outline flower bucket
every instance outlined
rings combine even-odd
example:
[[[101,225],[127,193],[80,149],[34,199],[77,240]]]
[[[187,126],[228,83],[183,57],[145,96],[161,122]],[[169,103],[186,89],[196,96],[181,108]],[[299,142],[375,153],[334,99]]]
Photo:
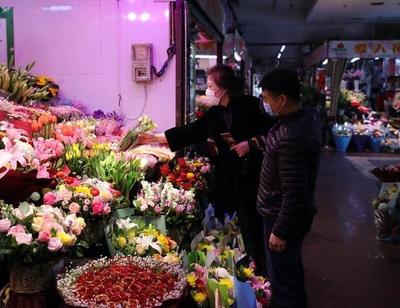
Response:
[[[346,152],[350,142],[351,138],[351,136],[338,136],[334,135],[334,139],[337,151],[342,152]]]
[[[353,135],[353,139],[355,148],[357,152],[364,152],[368,143],[369,139],[369,136],[361,135]]]
[[[100,220],[101,221],[87,221],[86,227],[83,229],[82,234],[82,239],[90,246],[101,244],[104,238],[104,228],[106,224],[104,221]]]
[[[54,270],[56,265],[63,261],[58,259],[47,262],[31,265],[20,265],[13,267],[9,268],[10,276],[10,287],[13,292],[21,294],[33,294],[46,291],[52,286],[54,282],[55,274]]]
[[[381,143],[383,139],[382,137],[376,138],[371,136],[370,139],[370,147],[372,152],[376,153],[380,153],[381,151]]]

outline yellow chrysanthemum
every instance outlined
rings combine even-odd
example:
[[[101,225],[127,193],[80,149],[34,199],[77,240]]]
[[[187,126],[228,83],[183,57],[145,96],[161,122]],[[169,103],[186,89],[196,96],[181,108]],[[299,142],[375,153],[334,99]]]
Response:
[[[196,286],[196,282],[197,278],[195,274],[196,273],[191,272],[193,273],[188,274],[187,277],[187,281],[190,286],[194,288]]]
[[[163,235],[158,235],[157,237],[157,241],[158,241],[162,248],[163,252],[169,252],[170,250],[169,241],[167,237]]]
[[[243,268],[243,270],[242,271],[245,278],[249,278],[253,276],[254,272],[252,268]]]
[[[186,179],[191,179],[195,177],[195,176],[192,172],[188,172],[190,173],[187,173],[186,177],[188,178]]]
[[[90,190],[91,189],[85,186],[78,186],[75,188],[75,192],[80,193],[82,193],[88,196],[91,196]]]
[[[228,301],[229,306],[232,306],[234,303],[234,299],[230,297],[229,296]]]
[[[233,281],[232,279],[228,278],[223,278],[219,280],[219,284],[222,285],[226,286],[229,289],[233,289],[234,286]]]
[[[131,229],[127,232],[127,237],[129,242],[133,242],[136,237],[136,234],[135,230]]]
[[[197,247],[198,250],[203,251],[211,251],[213,247],[209,244],[205,243],[199,243]]]
[[[127,243],[126,238],[122,236],[119,236],[116,240],[117,243],[119,247],[120,248],[122,249],[126,247]]]
[[[193,299],[199,304],[201,304],[207,300],[207,294],[204,292],[194,292],[193,295]]]
[[[148,236],[152,236],[156,237],[160,234],[158,230],[156,229],[151,225],[143,231],[144,235]]]

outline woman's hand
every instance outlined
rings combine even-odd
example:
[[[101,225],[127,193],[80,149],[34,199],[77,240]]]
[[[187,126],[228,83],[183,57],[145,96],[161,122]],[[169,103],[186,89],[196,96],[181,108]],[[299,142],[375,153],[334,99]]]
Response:
[[[247,155],[248,154],[250,149],[248,141],[243,141],[231,147],[231,150],[235,151],[239,157],[243,157]]]
[[[155,134],[151,133],[141,133],[140,135],[139,133],[137,140],[137,144],[148,144],[153,143],[157,141],[157,138]]]
[[[137,144],[143,144],[158,143],[162,145],[168,145],[168,142],[165,135],[165,134],[144,133],[143,133],[142,133],[138,135]]]

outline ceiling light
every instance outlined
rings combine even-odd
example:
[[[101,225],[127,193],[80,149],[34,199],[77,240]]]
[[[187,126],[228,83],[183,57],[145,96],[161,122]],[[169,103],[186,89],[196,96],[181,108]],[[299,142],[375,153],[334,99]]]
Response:
[[[328,61],[330,60],[326,59],[321,63],[324,65],[328,64]]]
[[[282,55],[280,52],[277,57],[277,59],[280,59]]]
[[[358,61],[359,60],[361,59],[357,57],[355,58],[353,58],[349,61],[352,63],[354,63]]]
[[[140,18],[141,21],[144,22],[148,21],[150,19],[151,15],[150,13],[144,12],[146,13],[142,13],[139,18]]]
[[[240,62],[242,59],[238,52],[236,50],[234,53],[234,57],[236,61]]]
[[[280,53],[283,53],[284,49],[285,51],[286,46],[284,45],[283,44],[280,50]]]
[[[217,59],[217,56],[215,55],[199,55],[201,54],[197,55],[196,54],[195,58],[200,59]]]
[[[131,21],[135,21],[137,17],[137,16],[134,12],[130,12],[128,15],[128,19]]]

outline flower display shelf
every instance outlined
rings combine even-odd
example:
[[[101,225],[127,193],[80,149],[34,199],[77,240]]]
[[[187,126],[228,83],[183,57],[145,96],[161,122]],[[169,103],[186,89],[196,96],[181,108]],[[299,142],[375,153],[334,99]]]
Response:
[[[177,303],[181,301],[184,297],[186,289],[186,280],[185,273],[179,265],[174,265],[163,263],[152,258],[128,257],[115,257],[111,259],[103,258],[88,262],[83,265],[72,268],[63,273],[58,276],[57,285],[58,290],[66,304],[73,307],[161,307],[165,304]]]

